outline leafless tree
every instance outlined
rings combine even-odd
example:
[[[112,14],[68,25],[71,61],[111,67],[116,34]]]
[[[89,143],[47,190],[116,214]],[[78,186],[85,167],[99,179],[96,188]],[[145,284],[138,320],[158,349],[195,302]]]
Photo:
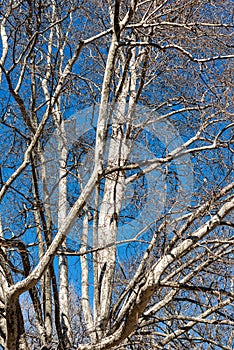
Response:
[[[233,300],[232,277],[234,186],[233,177],[233,43],[233,21],[231,1],[160,0],[54,1],[40,1],[8,0],[0,3],[1,28],[0,89],[1,127],[0,200],[1,204],[0,229],[0,345],[4,350],[47,349],[232,349],[234,339],[232,307]]]

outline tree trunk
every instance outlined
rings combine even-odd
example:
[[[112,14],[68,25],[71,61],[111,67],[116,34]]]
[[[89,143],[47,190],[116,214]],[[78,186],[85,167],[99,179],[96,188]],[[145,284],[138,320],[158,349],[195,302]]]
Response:
[[[117,237],[119,216],[121,209],[122,200],[125,193],[125,171],[117,171],[107,176],[105,182],[104,195],[100,211],[98,227],[98,247],[108,247],[99,251],[97,255],[98,265],[98,285],[99,307],[99,336],[101,336],[103,331],[106,329],[109,318],[113,288],[113,283],[116,259],[116,243]],[[129,149],[123,137],[124,132],[122,124],[122,116],[124,115],[125,103],[124,99],[127,92],[127,89],[123,94],[123,98],[116,113],[112,126],[112,134],[110,142],[108,158],[108,165],[113,167],[118,166],[122,166],[126,163],[129,153]]]
[[[60,315],[61,326],[63,339],[62,338],[63,346],[68,350],[71,346],[72,340],[71,333],[72,335],[71,328],[69,310],[69,297],[68,274],[68,260],[66,255],[60,254],[58,260],[59,258],[59,293]],[[64,125],[65,124],[61,124],[60,128],[59,141],[59,152],[60,156],[59,181],[59,197],[58,220],[58,230],[62,226],[64,221],[66,220],[67,210],[67,177],[66,179],[67,172],[66,168],[67,152],[66,135]],[[66,250],[66,241],[64,241],[61,248],[62,250]]]
[[[29,350],[29,348],[27,344],[23,318],[18,298],[12,298],[8,296],[7,295],[6,302],[6,324],[7,328],[6,345],[5,350]]]
[[[5,252],[4,248],[0,248],[0,344],[4,349],[5,343],[7,330],[6,325],[6,321],[5,314],[4,309],[5,311],[5,305],[6,295],[5,295],[8,285],[5,274],[4,269],[2,265],[5,264],[4,258],[1,253],[5,253]],[[3,238],[2,226],[1,219],[1,214],[0,216],[0,238]]]

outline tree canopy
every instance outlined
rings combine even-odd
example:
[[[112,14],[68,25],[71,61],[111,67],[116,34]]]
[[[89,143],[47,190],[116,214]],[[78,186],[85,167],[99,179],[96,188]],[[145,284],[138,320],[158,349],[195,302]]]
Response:
[[[7,0],[0,2],[0,139],[1,147],[0,170],[0,348],[5,350],[126,349],[232,349],[234,345],[233,290],[233,211],[234,207],[233,156],[234,151],[233,92],[233,12],[231,0],[204,1],[196,0],[100,0],[56,0]]]

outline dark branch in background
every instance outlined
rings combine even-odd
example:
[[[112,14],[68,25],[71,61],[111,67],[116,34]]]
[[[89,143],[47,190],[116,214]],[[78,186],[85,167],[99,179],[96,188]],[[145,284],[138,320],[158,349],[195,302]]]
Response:
[[[169,49],[174,49],[180,52],[184,55],[188,57],[191,61],[197,63],[201,63],[208,62],[216,60],[229,59],[234,58],[234,54],[226,55],[221,55],[213,56],[205,58],[198,58],[194,57],[191,53],[180,46],[175,44],[167,45],[162,45],[152,42],[134,42],[129,40],[129,41],[124,42],[120,42],[119,44],[120,48],[122,46],[134,47],[141,46],[150,47],[150,46],[158,49],[162,51],[165,51]]]
[[[226,295],[230,297],[234,298],[234,293],[231,292],[221,288],[219,289],[215,289],[211,287],[207,287],[200,285],[191,285],[180,283],[173,282],[169,282],[167,283],[160,283],[160,286],[170,288],[182,290],[188,290],[200,292],[205,292],[218,296],[219,298],[221,294]]]
[[[26,109],[24,102],[20,95],[15,90],[13,87],[12,82],[10,76],[8,72],[6,72],[5,68],[1,65],[0,67],[2,70],[6,78],[8,84],[9,90],[17,103],[24,118],[27,126],[28,126],[30,130],[34,135],[35,131],[35,130],[31,122],[31,120]]]

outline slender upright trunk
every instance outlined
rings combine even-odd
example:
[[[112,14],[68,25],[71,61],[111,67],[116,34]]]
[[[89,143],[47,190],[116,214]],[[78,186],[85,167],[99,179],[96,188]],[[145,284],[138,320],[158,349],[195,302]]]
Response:
[[[92,343],[96,341],[96,334],[94,325],[93,320],[89,299],[89,275],[88,262],[88,258],[86,254],[85,254],[80,257],[81,261],[81,273],[82,271],[81,277],[82,297],[81,299],[83,312],[85,321],[87,325],[87,331],[90,337],[90,339]],[[87,209],[85,207],[86,211],[85,216],[83,222],[83,230],[81,246],[80,252],[84,252],[87,250],[88,238],[89,215],[89,213]]]
[[[11,296],[7,296],[6,299],[6,307],[5,309],[6,313],[6,317],[7,333],[5,350],[29,350],[28,344],[27,344],[25,331],[24,326],[24,322],[19,302],[18,297],[11,298]]]
[[[46,269],[44,276],[41,279],[41,286],[43,298],[43,306],[45,326],[47,338],[47,342],[50,343],[52,338],[52,329],[53,331],[52,322],[52,300],[51,283],[52,279],[50,267]],[[47,248],[51,243],[52,239],[52,222],[50,209],[50,205],[47,201],[44,204],[45,211],[46,225],[46,229],[44,233],[45,237],[46,244]],[[45,198],[49,198],[47,186],[47,177],[45,165],[45,161],[40,151],[41,175],[42,176],[43,192]],[[44,254],[44,248],[43,237],[40,237],[41,241],[40,252],[40,259]]]
[[[6,291],[8,286],[3,266],[1,266],[5,263],[3,255],[1,255],[5,253],[5,249],[1,247],[0,254],[0,344],[4,349],[5,344],[6,334],[7,333],[6,324],[5,311],[4,313],[6,296],[5,293]],[[2,226],[1,219],[1,214],[0,216],[0,238],[3,238]]]
[[[116,244],[118,229],[118,221],[125,190],[125,171],[116,171],[106,177],[105,183],[104,194],[100,211],[98,226],[98,247],[107,246],[107,248],[99,251],[97,255],[98,263],[98,282],[99,322],[100,332],[99,337],[106,328],[109,318],[111,304],[116,258]],[[125,84],[125,89],[123,90],[121,98],[118,104],[118,109],[113,117],[112,130],[112,134],[110,142],[108,158],[108,165],[113,167],[117,166],[121,167],[126,163],[129,153],[129,149],[124,137],[123,120],[125,112],[126,96],[128,88],[127,84]]]
[[[19,302],[18,297],[13,298],[8,294],[8,290],[9,286],[13,284],[13,280],[9,269],[6,261],[3,255],[5,252],[5,248],[1,248],[0,255],[0,319],[0,345],[6,350],[28,350],[24,326],[24,322]],[[0,238],[4,238],[2,229],[1,216],[0,219]]]
[[[67,256],[62,254],[63,255],[59,255],[59,293],[60,315],[61,326],[63,339],[62,338],[63,346],[68,350],[71,346],[72,340],[72,336],[70,320],[69,309],[69,297],[68,274],[68,261]],[[59,166],[60,164],[59,175],[59,197],[58,220],[58,230],[59,230],[66,218],[67,212],[67,189],[66,166],[67,154],[66,135],[64,125],[65,124],[61,123],[59,134],[59,145],[58,143],[60,158]],[[62,245],[62,251],[66,249],[66,240]]]

